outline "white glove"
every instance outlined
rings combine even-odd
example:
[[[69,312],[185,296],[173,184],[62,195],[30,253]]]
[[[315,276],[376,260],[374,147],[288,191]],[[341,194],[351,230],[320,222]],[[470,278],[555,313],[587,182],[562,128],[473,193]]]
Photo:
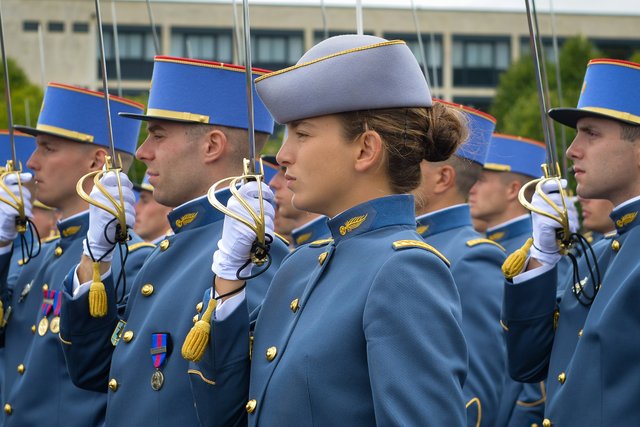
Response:
[[[116,239],[116,227],[118,220],[110,213],[91,204],[90,211],[89,229],[86,238],[83,243],[83,254],[90,257],[92,256],[95,261],[111,262],[113,254],[112,250],[115,245]],[[126,221],[127,227],[132,227],[135,222],[135,196],[132,190],[133,186],[126,174],[120,172],[120,176]],[[119,192],[115,172],[108,172],[100,179],[100,183],[115,200],[119,201]],[[90,194],[90,198],[107,206],[112,207],[114,206],[101,191],[95,185]]]
[[[558,244],[556,234],[561,225],[556,221],[534,212],[532,212],[533,236],[534,241],[530,253],[531,256],[546,265],[555,265],[562,257]],[[542,187],[542,191],[561,209],[563,205],[556,181],[546,181]],[[578,217],[575,205],[573,199],[565,199],[569,221],[569,228],[571,233],[577,232],[578,227]],[[532,199],[533,206],[554,216],[558,216],[554,209],[535,192]],[[563,190],[567,185],[567,181],[562,178],[561,182]]]
[[[18,215],[18,211],[4,202],[0,202],[0,241],[7,242],[13,241],[17,237],[16,222],[16,218]],[[7,193],[4,189],[0,187],[0,197],[9,201],[15,203],[14,199],[12,195],[19,198],[20,194],[16,174],[11,174],[6,177],[4,181],[9,189],[11,194]],[[22,191],[25,214],[27,218],[32,218],[32,209],[31,194],[28,188],[23,186]],[[30,181],[33,176],[29,173],[20,173],[20,179],[23,184]]]
[[[229,280],[237,280],[237,272],[250,258],[250,252],[253,244],[256,239],[256,234],[250,228],[233,218],[226,215],[221,238],[218,242],[218,247],[213,256],[212,271],[219,277]],[[266,184],[261,183],[264,202],[265,233],[274,236],[274,222],[275,212],[272,202],[275,196]],[[258,182],[252,181],[240,187],[239,192],[257,214],[259,211]],[[253,222],[248,213],[235,197],[231,197],[226,205],[228,209],[245,218],[251,223]],[[253,263],[249,263],[241,272],[242,277],[250,276]]]

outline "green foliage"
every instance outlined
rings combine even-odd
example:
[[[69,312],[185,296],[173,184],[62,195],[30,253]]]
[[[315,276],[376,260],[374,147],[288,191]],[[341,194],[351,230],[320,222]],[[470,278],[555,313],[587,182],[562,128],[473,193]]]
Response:
[[[640,51],[635,51],[637,52],[634,52],[630,59],[629,59],[631,62],[640,63]]]
[[[9,79],[10,83],[11,101],[14,125],[17,124],[35,126],[39,112],[43,97],[43,90],[38,86],[29,82],[25,72],[17,64],[14,60],[8,58]],[[4,78],[0,76],[0,90],[2,98],[2,102],[0,102],[0,128],[7,129],[9,125],[6,103],[4,96],[5,91]],[[0,73],[4,76],[4,67],[0,62]]]

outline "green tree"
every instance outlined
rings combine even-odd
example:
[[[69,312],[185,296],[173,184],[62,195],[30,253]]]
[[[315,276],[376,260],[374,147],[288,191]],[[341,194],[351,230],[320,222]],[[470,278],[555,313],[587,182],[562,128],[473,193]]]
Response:
[[[9,80],[11,96],[11,101],[14,124],[30,125],[34,127],[38,116],[43,97],[43,91],[39,86],[34,84],[29,81],[25,73],[14,60],[8,57]],[[5,98],[4,97],[5,89],[4,78],[0,78],[0,88],[2,99],[0,103],[0,128],[7,129],[9,125]],[[0,62],[0,71],[4,76],[4,66]]]

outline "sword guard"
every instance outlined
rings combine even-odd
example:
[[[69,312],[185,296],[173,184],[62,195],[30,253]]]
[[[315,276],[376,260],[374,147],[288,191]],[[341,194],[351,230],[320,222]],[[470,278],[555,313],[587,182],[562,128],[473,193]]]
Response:
[[[12,160],[8,160],[6,166],[1,174],[0,172],[0,186],[10,198],[0,197],[0,202],[4,203],[15,209],[17,213],[16,222],[16,229],[20,234],[24,234],[27,229],[27,218],[25,212],[24,198],[22,189],[23,185],[20,176],[22,169],[22,164],[19,165],[18,169],[15,169],[15,166]],[[11,175],[15,175],[16,177],[19,193],[16,197],[5,182],[5,179]]]

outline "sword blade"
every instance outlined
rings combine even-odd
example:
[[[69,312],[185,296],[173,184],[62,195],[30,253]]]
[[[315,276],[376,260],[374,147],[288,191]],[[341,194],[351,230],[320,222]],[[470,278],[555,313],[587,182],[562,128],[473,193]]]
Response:
[[[10,142],[13,165],[14,169],[18,167],[16,160],[17,160],[14,137],[14,125],[11,101],[10,85],[9,76],[8,62],[5,49],[4,32],[2,13],[2,5],[0,2],[0,48],[2,53],[4,82],[5,86],[5,96],[7,112],[9,140]]]
[[[248,0],[243,0],[243,16],[244,36],[245,70],[246,83],[247,101],[248,126],[249,148],[249,172],[254,174],[256,169],[255,166],[256,150],[255,139],[254,116],[254,110],[253,89],[254,85],[252,73],[251,42],[249,7]]]

